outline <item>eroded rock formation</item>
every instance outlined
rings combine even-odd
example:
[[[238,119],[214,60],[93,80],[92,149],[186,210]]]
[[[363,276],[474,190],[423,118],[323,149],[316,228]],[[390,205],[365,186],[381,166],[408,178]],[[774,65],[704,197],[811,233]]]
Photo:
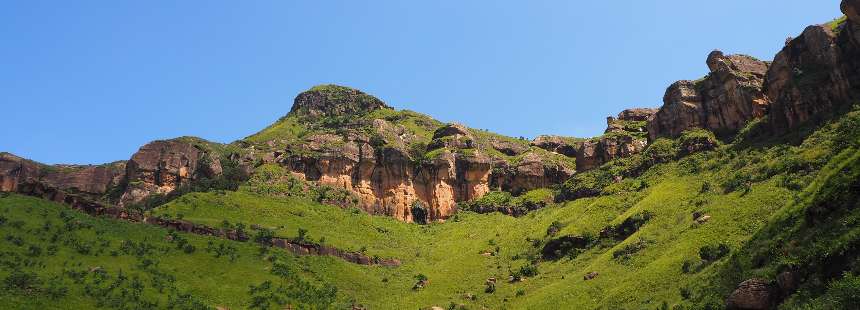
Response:
[[[570,157],[576,157],[576,147],[574,139],[559,136],[543,135],[534,139],[531,143],[532,146],[535,146],[545,150],[561,154]]]
[[[782,133],[807,121],[830,117],[842,107],[855,103],[860,96],[860,32],[860,22],[856,13],[856,1],[843,1],[842,8],[848,17],[847,21],[836,27],[829,25],[818,25],[807,27],[800,36],[790,41],[776,56],[767,76],[766,94],[771,101],[771,124],[775,132]]]
[[[707,62],[710,72],[705,78],[697,81],[680,80],[668,88],[664,96],[664,104],[649,122],[648,131],[651,140],[661,137],[677,138],[684,131],[697,128],[703,128],[721,134],[730,134],[738,131],[751,119],[764,116],[767,111],[768,102],[765,98],[762,90],[766,73],[768,69],[767,63],[745,55],[725,55],[719,51],[714,51],[708,57]]]
[[[446,218],[454,212],[457,202],[479,197],[489,191],[488,182],[491,164],[488,158],[478,155],[470,156],[448,152],[444,152],[434,159],[424,162],[416,162],[401,150],[394,148],[375,148],[366,142],[360,141],[342,141],[342,146],[313,150],[320,153],[311,155],[303,154],[282,154],[274,160],[292,171],[300,178],[351,190],[361,199],[360,207],[371,213],[389,215],[405,221],[413,221],[412,208],[418,201],[428,209],[428,220],[434,220]]]
[[[179,141],[167,140],[165,141],[155,141],[145,145],[136,152],[128,162],[126,175],[127,181],[127,186],[119,201],[120,206],[136,203],[152,195],[164,195],[172,192],[181,186],[188,185],[195,179],[202,177],[212,178],[222,173],[220,159],[216,156],[211,156],[191,144]]]
[[[583,172],[596,168],[614,159],[626,157],[642,152],[648,145],[646,124],[648,120],[653,118],[657,109],[638,108],[625,110],[619,113],[617,117],[607,117],[607,128],[603,136],[590,139],[576,139],[557,136],[540,136],[533,141],[531,145],[576,159],[576,171]]]
[[[7,153],[1,153],[0,158],[0,191],[18,191],[22,184],[33,184],[40,183],[45,187],[95,197],[103,196],[107,191],[120,184],[124,180],[126,163],[120,162],[96,166],[88,165],[60,165],[50,166],[41,164]]]

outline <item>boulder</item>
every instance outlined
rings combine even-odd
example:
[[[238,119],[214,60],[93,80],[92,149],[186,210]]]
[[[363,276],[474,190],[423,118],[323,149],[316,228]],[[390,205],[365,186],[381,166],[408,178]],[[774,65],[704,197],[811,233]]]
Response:
[[[761,279],[751,279],[740,283],[738,287],[729,297],[726,302],[727,309],[738,310],[764,310],[771,309],[775,304],[778,298],[778,291],[769,281]]]

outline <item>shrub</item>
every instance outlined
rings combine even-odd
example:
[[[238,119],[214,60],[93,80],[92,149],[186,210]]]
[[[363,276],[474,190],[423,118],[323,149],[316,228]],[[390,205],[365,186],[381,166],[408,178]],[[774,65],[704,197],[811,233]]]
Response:
[[[555,200],[558,201],[565,201],[588,197],[598,196],[602,193],[603,189],[612,184],[613,180],[613,176],[608,171],[601,169],[597,169],[582,173],[576,174],[566,182],[560,186],[559,193]]]
[[[258,228],[253,240],[261,245],[267,246],[271,245],[272,241],[274,237],[274,231],[264,228],[260,227],[262,228]]]
[[[546,231],[547,236],[553,237],[554,236],[564,228],[564,225],[558,221],[553,221],[547,229],[547,233]]]
[[[307,230],[302,228],[298,228],[298,235],[295,240],[300,243],[303,242],[307,241]]]
[[[6,288],[12,290],[27,291],[31,291],[37,289],[41,282],[37,275],[33,273],[14,270],[11,274],[4,279],[4,284]]]
[[[613,258],[617,260],[625,261],[629,260],[631,256],[646,248],[650,244],[654,242],[646,239],[640,238],[635,242],[630,243],[617,250],[613,251]]]
[[[69,290],[59,278],[52,279],[44,286],[43,291],[45,295],[47,295],[51,299],[55,300],[66,296]]]
[[[667,162],[675,159],[678,155],[679,151],[677,146],[675,142],[671,140],[662,138],[656,140],[650,144],[643,154],[654,164]]]
[[[40,247],[32,245],[31,244],[28,248],[27,255],[33,257],[37,257],[41,255],[42,251],[42,250]]]
[[[688,300],[691,298],[692,294],[690,289],[686,287],[683,287],[679,289],[680,294],[683,300]]]
[[[532,264],[528,265],[526,265],[521,267],[518,273],[524,277],[532,277],[537,276],[539,272],[537,266]]]
[[[700,248],[699,253],[700,258],[705,261],[715,261],[727,255],[730,251],[729,247],[724,244],[720,244],[715,246],[713,245],[707,245]]]

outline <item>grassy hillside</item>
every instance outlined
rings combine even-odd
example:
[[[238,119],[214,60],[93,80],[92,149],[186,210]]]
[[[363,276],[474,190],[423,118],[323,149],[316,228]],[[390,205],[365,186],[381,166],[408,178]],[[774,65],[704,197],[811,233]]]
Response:
[[[253,145],[256,150],[269,151],[288,151],[297,154],[303,154],[309,152],[305,147],[307,138],[322,135],[337,135],[342,139],[327,146],[334,151],[348,140],[360,137],[367,140],[375,148],[395,148],[403,151],[416,161],[433,159],[445,150],[470,154],[478,153],[515,164],[528,154],[535,154],[548,163],[563,165],[572,169],[575,168],[575,159],[543,150],[529,145],[529,141],[522,137],[518,138],[504,136],[480,129],[469,128],[473,140],[473,148],[462,150],[443,148],[430,151],[427,146],[433,141],[434,132],[445,124],[427,115],[407,110],[397,110],[387,106],[370,111],[349,115],[331,115],[315,118],[308,118],[295,113],[290,113],[265,129],[238,142],[247,145]],[[317,92],[329,97],[330,102],[339,102],[336,97],[345,92],[355,92],[350,88],[333,85],[322,85],[312,88],[307,92]],[[492,143],[506,143],[522,149],[522,153],[515,155],[508,155],[494,148]],[[370,96],[362,93],[361,96]]]
[[[411,308],[456,305],[472,308],[551,309],[559,305],[587,309],[628,309],[674,307],[702,308],[723,306],[725,298],[738,283],[755,275],[772,279],[787,265],[807,265],[833,251],[854,245],[853,208],[856,204],[857,150],[860,133],[860,112],[854,112],[820,128],[777,138],[762,136],[761,123],[752,123],[736,140],[710,151],[684,155],[685,139],[701,138],[703,133],[691,133],[677,140],[658,143],[642,155],[617,161],[580,176],[582,182],[566,184],[573,187],[590,186],[597,196],[558,203],[518,218],[501,215],[462,212],[447,222],[421,226],[407,224],[353,210],[323,205],[300,195],[265,195],[247,185],[237,192],[192,193],[156,209],[152,213],[212,225],[227,221],[271,227],[279,236],[294,237],[302,230],[312,239],[333,246],[402,260],[403,266],[366,274],[373,280],[355,287],[341,287],[341,291],[372,309]],[[829,287],[856,289],[852,266],[856,255],[851,252],[843,258],[853,262],[834,276],[821,277],[810,290],[798,294],[785,304],[786,309],[829,298]],[[759,257],[772,255],[788,243],[805,250],[762,264],[749,263]],[[586,242],[547,256],[542,250],[555,241],[573,239]],[[429,278],[429,285],[419,290],[411,289],[419,273]],[[813,212],[808,209],[824,204],[816,201],[837,201],[840,205]],[[335,274],[325,280],[336,285],[345,282],[343,275]],[[488,292],[486,278],[498,278],[493,292]],[[804,220],[811,217],[825,223],[810,227]],[[583,276],[596,271],[594,279],[584,281]],[[824,273],[811,266],[810,275]],[[522,281],[508,282],[511,275]],[[558,192],[574,191],[563,187]]]
[[[676,140],[657,140],[644,153],[616,161],[575,177],[557,188],[536,190],[517,198],[499,192],[468,205],[469,209],[507,204],[547,203],[545,207],[518,217],[462,211],[444,223],[416,225],[367,214],[351,206],[352,197],[343,191],[298,181],[277,165],[263,165],[235,191],[221,190],[188,193],[150,211],[148,215],[183,220],[215,227],[259,227],[271,230],[276,236],[301,239],[402,262],[400,267],[362,266],[331,257],[296,257],[279,250],[253,244],[171,232],[162,228],[87,216],[53,203],[15,195],[0,196],[0,286],[0,303],[10,308],[37,308],[204,309],[213,307],[279,309],[289,305],[302,309],[345,309],[356,303],[371,309],[411,309],[439,306],[457,309],[723,309],[726,297],[741,281],[755,277],[774,280],[781,272],[792,271],[801,279],[798,291],[781,306],[785,309],[851,309],[859,297],[860,213],[860,111],[856,108],[840,118],[779,137],[768,136],[764,122],[752,122],[734,140],[717,144],[713,134],[700,130],[688,132]],[[283,129],[276,125],[260,134],[273,135]]]
[[[14,195],[3,195],[0,199],[0,275],[1,282],[0,303],[7,309],[213,309],[217,306],[239,309],[278,303],[314,308],[343,307],[350,302],[308,270],[331,270],[335,272],[345,264],[332,258],[312,257],[294,257],[274,250],[263,253],[254,245],[192,235],[177,234],[152,226],[91,217],[57,204],[33,198]],[[267,282],[272,288],[251,293],[251,286],[265,286]],[[277,287],[283,291],[273,293]]]

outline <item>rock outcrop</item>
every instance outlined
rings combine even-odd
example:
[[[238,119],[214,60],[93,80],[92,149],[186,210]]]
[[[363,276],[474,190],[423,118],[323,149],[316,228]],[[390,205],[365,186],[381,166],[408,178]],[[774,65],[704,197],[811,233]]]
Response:
[[[594,139],[578,142],[577,145],[576,159],[577,171],[582,172],[594,169],[614,159],[627,157],[642,152],[647,146],[649,141],[644,137],[637,137],[626,133],[621,135],[607,135]]]
[[[360,199],[360,206],[369,213],[388,215],[406,221],[426,220],[413,218],[412,209],[417,202],[428,209],[427,220],[445,219],[455,212],[457,202],[479,197],[489,191],[489,176],[492,166],[489,158],[479,154],[469,155],[443,150],[434,158],[423,160],[411,157],[406,150],[396,147],[372,145],[370,139],[360,135],[328,136],[324,142],[320,141],[323,137],[311,136],[300,151],[289,150],[277,153],[272,161],[287,168],[300,178],[350,190]],[[445,126],[436,133],[437,147],[456,146],[467,146],[466,130],[459,126]]]
[[[642,152],[648,146],[646,122],[656,114],[656,109],[637,108],[625,110],[619,113],[617,117],[607,117],[607,128],[603,136],[590,139],[576,139],[557,136],[540,136],[533,141],[531,145],[576,159],[576,171],[583,172],[596,168],[614,159],[626,157]]]
[[[533,189],[547,187],[564,182],[574,174],[573,169],[565,166],[546,162],[544,158],[532,153],[524,155],[519,162],[512,164],[503,160],[498,160],[493,163],[492,173],[490,176],[490,186],[492,189],[501,190],[517,194]]]
[[[545,155],[534,154],[525,142],[476,131],[459,124],[441,124],[432,126],[432,135],[420,137],[404,126],[398,117],[408,117],[393,110],[383,113],[394,116],[380,119],[365,116],[378,109],[391,109],[379,100],[360,92],[341,87],[327,86],[313,89],[298,96],[289,117],[295,117],[314,132],[304,137],[302,141],[260,156],[264,162],[279,164],[301,179],[350,190],[358,198],[360,207],[369,213],[391,216],[404,221],[421,222],[445,219],[455,213],[458,203],[475,199],[494,189],[518,193],[563,182],[574,173],[574,169],[548,160]],[[345,120],[335,129],[320,121],[338,117]],[[501,155],[515,157],[516,161],[506,158]]]
[[[382,101],[374,97],[357,90],[345,87],[334,85],[322,85],[311,89],[298,95],[291,109],[290,114],[306,117],[314,118],[331,117],[347,117],[356,115],[379,109],[390,108]]]
[[[576,143],[575,139],[566,137],[547,135],[542,135],[534,139],[531,143],[531,145],[548,151],[564,155],[568,157],[576,157]]]
[[[38,180],[40,173],[40,166],[34,162],[24,159],[8,153],[0,153],[0,190],[7,192],[13,192],[17,191],[19,184],[28,180]]]
[[[136,203],[152,195],[167,195],[183,185],[188,185],[194,180],[202,177],[213,178],[222,173],[220,159],[216,156],[211,156],[202,150],[188,143],[172,140],[152,142],[141,147],[128,162],[126,174],[127,186],[119,201],[120,206]]]
[[[778,297],[779,293],[777,288],[767,280],[757,279],[751,279],[741,283],[738,287],[729,297],[726,302],[726,308],[733,310],[765,310],[772,309],[778,301]]]
[[[8,153],[1,153],[0,158],[0,191],[14,192],[19,191],[22,184],[40,184],[45,188],[52,188],[59,191],[84,195],[94,199],[102,196],[114,187],[118,186],[124,181],[126,162],[119,162],[97,166],[91,165],[56,165],[52,166],[40,164]]]
[[[838,26],[826,25],[810,26],[798,37],[790,41],[776,56],[767,76],[766,93],[771,102],[770,122],[775,133],[783,133],[808,121],[828,118],[839,112],[840,108],[855,103],[860,96],[860,43],[860,21],[856,15],[856,1],[843,1],[842,9],[848,17],[847,21]]]
[[[648,124],[648,131],[651,140],[661,137],[675,138],[688,129],[703,128],[719,134],[730,134],[736,132],[752,119],[764,116],[767,111],[768,102],[765,98],[762,91],[765,75],[768,69],[767,63],[745,55],[725,55],[719,51],[714,51],[708,57],[707,62],[710,72],[705,78],[697,81],[678,81],[668,88],[664,96],[664,104]]]

